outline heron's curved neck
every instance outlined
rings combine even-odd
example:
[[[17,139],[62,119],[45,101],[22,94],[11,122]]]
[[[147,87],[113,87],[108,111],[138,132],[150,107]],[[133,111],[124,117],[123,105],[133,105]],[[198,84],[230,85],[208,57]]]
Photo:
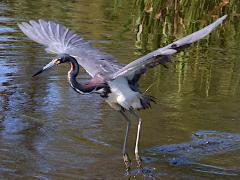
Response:
[[[68,80],[71,87],[77,92],[81,94],[88,94],[93,92],[95,88],[96,87],[90,87],[86,85],[88,84],[82,84],[78,82],[77,82],[76,78],[79,73],[79,67],[78,63],[75,58],[71,57],[70,56],[68,60],[70,65],[70,70],[68,72]]]

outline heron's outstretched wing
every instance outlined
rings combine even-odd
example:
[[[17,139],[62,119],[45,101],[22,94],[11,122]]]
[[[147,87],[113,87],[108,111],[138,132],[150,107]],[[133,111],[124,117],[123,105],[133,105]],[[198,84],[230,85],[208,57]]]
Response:
[[[91,46],[89,42],[85,40],[80,36],[64,26],[59,24],[52,21],[48,21],[40,20],[36,21],[32,20],[28,22],[23,22],[18,24],[19,27],[23,32],[26,35],[31,39],[47,47],[46,50],[49,52],[59,54],[63,54],[65,53],[75,57],[80,65],[93,77],[98,73],[101,72],[102,74],[107,73],[105,74],[110,74],[119,70],[122,66],[113,63],[109,61],[115,59],[111,55],[103,53],[96,49]]]
[[[111,79],[115,79],[118,77],[122,76],[126,77],[130,80],[135,79],[139,79],[140,75],[146,72],[147,70],[148,69],[153,67],[159,64],[164,64],[169,61],[170,61],[170,56],[188,47],[193,43],[201,39],[206,36],[213,31],[216,27],[220,25],[227,16],[228,15],[225,15],[206,27],[185,37],[174,42],[162,48],[156,50],[132,62],[127,65],[112,75]]]

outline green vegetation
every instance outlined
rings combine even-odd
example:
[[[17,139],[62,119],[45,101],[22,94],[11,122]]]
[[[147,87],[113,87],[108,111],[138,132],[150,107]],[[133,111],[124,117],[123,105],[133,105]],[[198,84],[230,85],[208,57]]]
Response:
[[[137,41],[136,45],[140,48],[146,48],[146,45],[150,46],[150,50],[155,49],[161,44],[169,43],[171,40],[185,35],[195,31],[205,26],[211,22],[218,17],[224,14],[228,14],[232,22],[233,18],[239,15],[239,9],[236,7],[240,7],[240,2],[236,0],[235,1],[225,0],[194,0],[196,1],[183,0],[135,0],[134,9],[134,18],[133,20],[135,23],[137,34]]]
[[[176,87],[177,94],[180,96],[184,93],[198,94],[202,96],[208,96],[211,94],[234,95],[239,94],[240,75],[240,65],[238,57],[238,53],[235,48],[239,46],[240,42],[240,33],[239,14],[240,1],[234,0],[197,0],[193,1],[185,0],[135,0],[134,9],[133,21],[135,25],[136,33],[136,40],[135,44],[140,53],[144,54],[167,44],[186,35],[198,30],[212,22],[217,18],[228,13],[228,18],[222,27],[217,29],[211,35],[199,42],[201,46],[196,45],[183,53],[179,54],[175,61],[174,67],[177,72],[178,80]],[[161,81],[161,77],[160,73],[165,71],[161,68],[154,71],[154,79],[149,82]],[[159,92],[159,86],[155,86],[155,93]],[[212,48],[209,50],[210,44]]]

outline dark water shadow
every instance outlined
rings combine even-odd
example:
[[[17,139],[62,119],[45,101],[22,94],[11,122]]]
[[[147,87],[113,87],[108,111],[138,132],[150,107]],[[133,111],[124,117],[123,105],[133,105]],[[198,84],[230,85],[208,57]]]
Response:
[[[177,144],[173,144],[157,146],[147,149],[144,152],[143,162],[144,166],[142,169],[134,169],[128,173],[129,178],[133,177],[142,176],[145,178],[150,179],[158,177],[179,178],[190,179],[194,179],[194,174],[199,173],[203,174],[207,174],[212,177],[216,176],[225,177],[240,178],[240,167],[232,165],[233,166],[227,166],[223,163],[220,165],[213,165],[206,163],[202,162],[211,157],[218,157],[222,156],[227,155],[226,158],[232,158],[236,157],[235,153],[239,152],[240,148],[240,134],[222,132],[201,130],[193,134],[191,140],[188,142]],[[152,164],[157,162],[163,164],[168,168],[164,169],[159,169],[154,167],[148,166]],[[174,174],[175,171],[171,170],[168,172],[169,167],[176,169],[176,174]],[[183,171],[179,174],[178,170],[184,167],[185,173]],[[234,161],[233,159],[230,161]]]

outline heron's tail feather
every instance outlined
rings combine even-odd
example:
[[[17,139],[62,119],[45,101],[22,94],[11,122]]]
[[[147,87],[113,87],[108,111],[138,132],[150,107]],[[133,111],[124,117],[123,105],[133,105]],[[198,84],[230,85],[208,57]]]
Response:
[[[156,98],[152,96],[146,95],[142,95],[140,99],[141,104],[143,109],[146,109],[151,108],[151,104],[152,102],[156,103]]]

